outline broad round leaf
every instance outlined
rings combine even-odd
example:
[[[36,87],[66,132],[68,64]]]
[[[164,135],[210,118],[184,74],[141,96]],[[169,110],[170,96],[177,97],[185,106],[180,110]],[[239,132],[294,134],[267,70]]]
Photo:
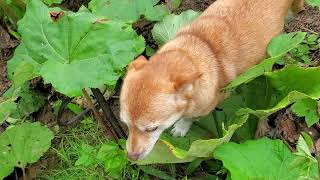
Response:
[[[38,73],[43,77],[45,83],[51,83],[58,91],[71,97],[81,95],[81,89],[92,87],[99,87],[105,84],[113,86],[122,74],[123,68],[138,55],[144,50],[145,45],[143,37],[137,35],[130,25],[125,23],[107,20],[89,12],[83,11],[77,13],[66,11],[56,8],[49,8],[40,1],[36,0],[32,0],[27,6],[27,10],[25,16],[19,23],[18,30],[22,36],[23,44],[25,51],[21,47],[19,52],[29,55],[28,61],[36,62],[42,65]],[[17,51],[15,56],[22,56]]]
[[[23,168],[29,163],[33,163],[37,161],[49,148],[51,144],[51,141],[54,137],[53,133],[46,127],[42,126],[38,123],[23,123],[23,124],[12,127],[8,129],[0,135],[0,178],[6,177],[12,171],[15,166],[18,167]]]
[[[229,142],[217,148],[214,153],[214,157],[222,161],[224,165],[230,172],[233,180],[265,179],[272,180],[286,180],[299,179],[299,177],[306,177],[309,172],[302,170],[302,167],[292,167],[291,164],[295,158],[290,151],[282,141],[278,140],[271,140],[267,138],[262,138],[264,139],[247,141],[246,143],[242,144],[238,144]]]
[[[174,38],[178,30],[187,24],[191,23],[192,21],[200,15],[200,13],[192,10],[188,10],[188,11],[183,12],[179,15],[169,15],[164,18],[161,22],[155,24],[154,28],[152,30],[152,35],[154,39],[157,43],[158,45],[162,45],[166,42]]]

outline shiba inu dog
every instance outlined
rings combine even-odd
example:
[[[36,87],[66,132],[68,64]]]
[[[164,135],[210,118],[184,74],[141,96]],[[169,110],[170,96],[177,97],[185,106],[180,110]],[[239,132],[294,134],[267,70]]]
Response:
[[[129,136],[127,142],[128,159],[135,160],[145,157],[152,149],[162,132],[173,125],[172,134],[176,136],[184,136],[196,118],[207,114],[212,111],[215,107],[225,96],[221,89],[238,75],[244,72],[249,68],[258,63],[266,56],[266,49],[270,40],[281,33],[283,29],[285,17],[290,8],[296,14],[303,6],[303,0],[217,0],[202,13],[195,21],[179,30],[175,38],[164,44],[148,61],[144,56],[139,57],[129,65],[127,74],[124,81],[120,97],[120,119],[127,124],[129,129]]]

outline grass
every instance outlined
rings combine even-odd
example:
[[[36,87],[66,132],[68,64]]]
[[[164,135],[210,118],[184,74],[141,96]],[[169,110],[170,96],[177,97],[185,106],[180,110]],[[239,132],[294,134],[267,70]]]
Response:
[[[75,163],[79,157],[81,153],[82,147],[81,149],[82,144],[87,144],[97,149],[104,143],[109,141],[105,135],[102,129],[90,118],[85,118],[82,122],[75,127],[69,127],[60,130],[56,137],[56,141],[53,145],[49,153],[49,154],[55,158],[55,162],[47,168],[40,172],[37,179],[59,180],[66,179],[70,180],[77,179],[108,179],[107,175],[104,171],[103,167],[99,167],[98,165],[80,166],[76,166]]]

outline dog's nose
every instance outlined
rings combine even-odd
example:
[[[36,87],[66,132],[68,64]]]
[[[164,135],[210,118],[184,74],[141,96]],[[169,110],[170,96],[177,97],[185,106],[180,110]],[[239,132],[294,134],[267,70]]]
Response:
[[[141,154],[140,152],[128,152],[128,157],[129,159],[134,161],[138,160]]]

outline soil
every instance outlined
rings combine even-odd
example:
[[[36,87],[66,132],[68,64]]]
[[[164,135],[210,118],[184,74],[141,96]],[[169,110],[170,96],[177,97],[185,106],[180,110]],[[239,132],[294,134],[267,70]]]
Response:
[[[318,9],[306,6],[304,10],[298,14],[295,18],[286,25],[285,30],[287,32],[303,31],[306,32],[320,35],[320,14]],[[319,66],[320,64],[320,51],[312,51],[310,55],[311,60],[315,66]]]
[[[5,28],[2,27],[1,22],[0,21],[0,97],[10,86],[10,82],[7,77],[6,67],[7,61],[12,55],[13,51],[12,51],[14,47],[15,47],[18,45],[18,41],[11,37]]]
[[[182,2],[180,6],[176,11],[176,12],[180,12],[191,9],[195,11],[203,12],[201,11],[203,11],[210,5],[217,0],[182,0]]]

